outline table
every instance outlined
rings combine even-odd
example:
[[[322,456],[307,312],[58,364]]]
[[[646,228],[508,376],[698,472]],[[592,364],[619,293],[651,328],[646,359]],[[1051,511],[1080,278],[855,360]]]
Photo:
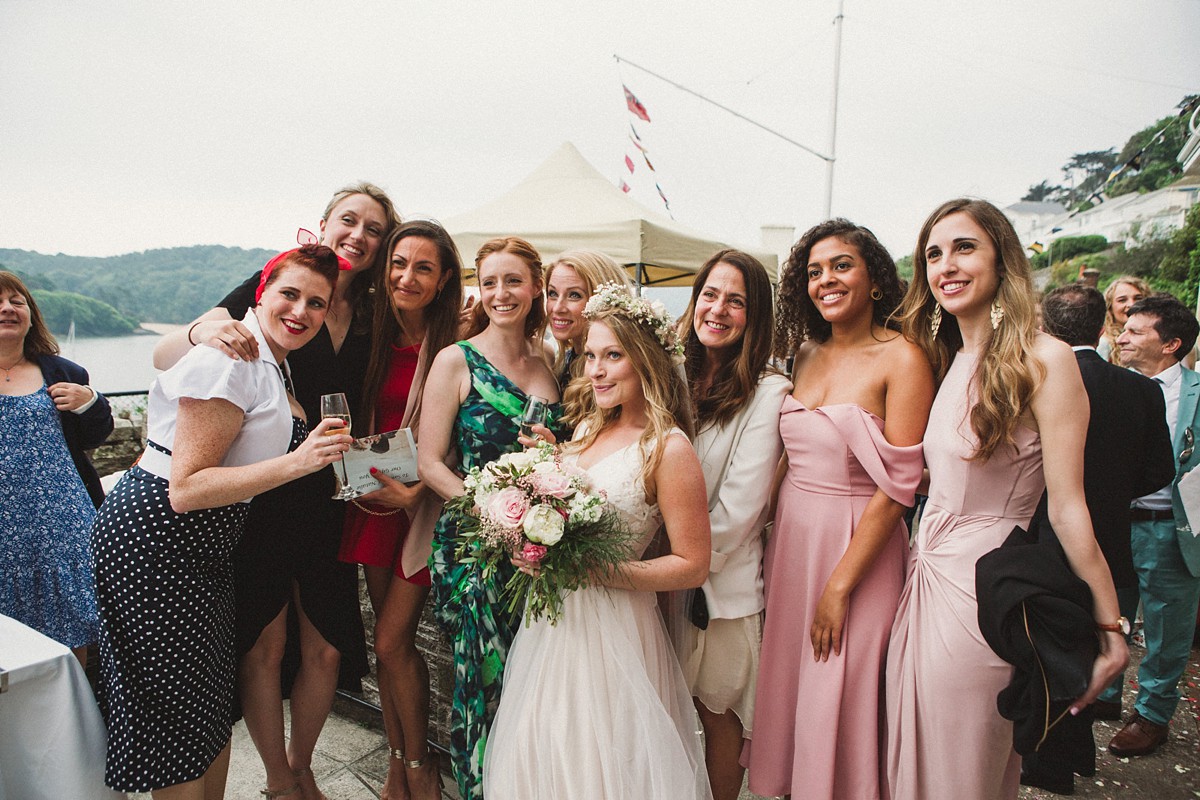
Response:
[[[103,783],[106,735],[101,716],[81,665],[68,648],[6,616],[0,615],[0,684],[8,686],[0,695],[0,800],[63,800],[118,800],[126,795],[108,790]]]

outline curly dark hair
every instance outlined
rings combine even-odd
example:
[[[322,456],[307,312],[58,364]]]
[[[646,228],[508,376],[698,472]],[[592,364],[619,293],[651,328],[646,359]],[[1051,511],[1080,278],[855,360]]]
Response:
[[[894,261],[886,249],[869,229],[855,224],[844,218],[835,218],[820,223],[806,231],[793,247],[785,265],[779,284],[776,319],[775,352],[780,359],[792,356],[801,343],[809,339],[824,342],[831,336],[831,325],[822,316],[808,295],[807,269],[811,250],[818,242],[831,237],[836,237],[857,249],[867,266],[870,279],[882,293],[882,297],[874,302],[873,320],[878,325],[898,330],[900,326],[890,319],[904,295]]]

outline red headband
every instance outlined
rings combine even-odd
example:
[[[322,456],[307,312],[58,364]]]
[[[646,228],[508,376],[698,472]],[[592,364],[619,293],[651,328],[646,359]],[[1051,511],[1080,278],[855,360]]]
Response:
[[[260,280],[255,295],[255,303],[259,302],[269,280],[270,276],[276,267],[292,255],[298,252],[302,248],[295,248],[280,253],[268,261],[262,269]],[[297,234],[297,242],[301,247],[311,245],[319,244],[318,236],[304,228],[299,228]],[[344,258],[336,255],[338,261],[339,269],[343,271],[348,271],[352,269],[352,265]]]

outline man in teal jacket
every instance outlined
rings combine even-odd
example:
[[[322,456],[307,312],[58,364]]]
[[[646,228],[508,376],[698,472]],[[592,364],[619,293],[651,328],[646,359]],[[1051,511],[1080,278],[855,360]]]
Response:
[[[1181,697],[1177,687],[1189,656],[1200,593],[1200,519],[1189,521],[1177,490],[1180,479],[1200,463],[1200,451],[1195,447],[1200,436],[1200,375],[1179,363],[1194,347],[1200,325],[1189,309],[1173,297],[1161,295],[1143,299],[1129,309],[1125,330],[1117,339],[1123,362],[1162,386],[1176,462],[1175,478],[1168,488],[1135,500],[1132,509],[1132,552],[1143,608],[1147,652],[1138,670],[1139,690],[1133,714],[1109,744],[1109,750],[1117,756],[1149,755],[1166,741],[1169,722]]]

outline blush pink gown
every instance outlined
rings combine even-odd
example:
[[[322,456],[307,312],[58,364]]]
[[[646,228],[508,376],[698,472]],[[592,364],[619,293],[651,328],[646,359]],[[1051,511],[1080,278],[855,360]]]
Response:
[[[959,352],[937,394],[923,444],[931,476],[930,497],[919,523],[887,658],[887,771],[892,800],[998,800],[1018,797],[1020,758],[1012,748],[1012,723],[1002,718],[996,708],[996,695],[1011,680],[1012,668],[992,652],[978,629],[974,566],[979,557],[1003,543],[1015,525],[1027,526],[1044,489],[1040,437],[1021,424],[1013,430],[1017,447],[1001,446],[987,462],[969,461],[976,441],[968,418],[977,358]]]
[[[903,505],[911,505],[923,466],[920,445],[896,447],[883,438],[883,420],[853,404],[832,405],[810,410],[790,396],[781,406],[780,429],[789,460],[764,561],[766,610],[753,737],[743,752],[753,793],[770,796],[789,794],[796,798],[880,798],[882,783],[882,674],[886,647],[902,586],[908,531],[899,522],[887,544],[850,597],[840,654],[815,663],[809,631],[826,582],[849,545],[856,524],[878,488]]]

